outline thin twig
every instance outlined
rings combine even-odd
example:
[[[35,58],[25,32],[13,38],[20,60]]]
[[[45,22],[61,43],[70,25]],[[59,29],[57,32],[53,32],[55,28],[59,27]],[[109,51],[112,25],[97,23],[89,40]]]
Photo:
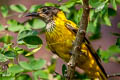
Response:
[[[83,0],[83,14],[81,20],[80,26],[77,33],[76,38],[73,44],[72,54],[73,54],[71,57],[71,58],[68,64],[67,79],[68,80],[73,80],[75,70],[76,62],[77,64],[77,59],[78,57],[77,56],[81,53],[82,56],[81,50],[80,52],[81,48],[81,45],[85,36],[86,31],[88,23],[89,11],[89,2],[88,4],[89,0]]]
[[[115,77],[120,77],[120,73],[114,73],[116,74],[112,74],[108,75],[108,78]]]

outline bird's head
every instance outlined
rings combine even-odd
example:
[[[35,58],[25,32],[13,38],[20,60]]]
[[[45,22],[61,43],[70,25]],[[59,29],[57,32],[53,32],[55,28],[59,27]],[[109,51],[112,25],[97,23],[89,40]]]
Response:
[[[33,17],[37,17],[41,19],[46,22],[48,22],[52,20],[53,20],[54,17],[64,18],[65,18],[64,14],[61,10],[55,7],[45,6],[43,7],[38,9],[37,12],[28,13],[26,16],[29,17],[29,16]],[[59,13],[59,14],[58,15],[58,13]],[[64,17],[63,17],[63,16],[64,16]]]

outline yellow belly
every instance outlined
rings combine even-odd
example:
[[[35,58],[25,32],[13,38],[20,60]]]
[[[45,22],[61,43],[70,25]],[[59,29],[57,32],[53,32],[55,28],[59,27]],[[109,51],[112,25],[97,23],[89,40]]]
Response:
[[[70,57],[70,54],[68,53],[70,53],[72,48],[72,44],[75,39],[74,33],[73,35],[70,31],[61,32],[63,31],[59,32],[60,31],[56,32],[56,30],[53,31],[55,32],[46,32],[46,41],[48,46],[52,51],[53,49],[53,53],[55,51],[59,57],[61,57],[63,60],[68,61],[69,61]]]

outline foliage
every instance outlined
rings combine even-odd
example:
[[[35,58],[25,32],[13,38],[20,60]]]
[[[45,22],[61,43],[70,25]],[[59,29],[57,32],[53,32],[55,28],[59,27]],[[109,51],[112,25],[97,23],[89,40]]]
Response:
[[[120,47],[116,45],[114,45],[110,46],[107,50],[100,50],[102,49],[98,50],[98,54],[104,62],[109,62],[110,57],[112,57],[114,55],[115,58],[115,54],[120,53]]]
[[[53,57],[52,59],[54,59],[54,63],[53,63],[48,67],[51,67],[51,69],[47,68],[46,61],[42,59],[35,59],[33,55],[32,54],[37,52],[40,48],[35,48],[31,51],[28,51],[19,47],[15,45],[13,45],[13,43],[11,41],[13,38],[10,37],[12,36],[6,35],[0,38],[0,39],[3,44],[4,42],[4,46],[0,48],[0,64],[1,62],[0,69],[0,80],[22,80],[20,79],[25,80],[33,80],[31,79],[33,78],[26,73],[31,72],[32,72],[32,76],[33,76],[34,80],[38,80],[39,78],[47,80],[45,79],[47,79],[51,78],[51,76],[55,79],[58,79],[57,76],[60,76],[59,78],[60,78],[62,77],[60,75],[56,75],[55,77],[51,74],[54,72],[50,73],[52,71],[54,71],[54,67],[52,67],[56,65],[54,65],[56,61]],[[19,61],[19,55],[22,55],[29,59],[28,61]],[[29,36],[25,36],[21,38],[18,39],[22,40],[26,37],[27,37]],[[39,45],[38,46],[42,44],[42,43],[41,44],[37,44],[35,45]],[[34,36],[36,35],[32,34],[30,35],[34,35]],[[20,33],[19,35],[21,36]],[[14,61],[15,59],[16,61]],[[15,62],[17,61],[17,63]],[[52,80],[54,80],[52,79],[50,79]]]
[[[17,42],[16,40],[17,45],[14,45],[14,41],[13,43],[14,37],[10,36],[12,35],[7,34],[0,37],[0,43],[1,43],[5,44],[1,47],[0,48],[0,80],[32,80],[33,77],[35,79],[33,80],[38,80],[39,78],[45,80],[65,80],[65,74],[67,69],[65,65],[63,65],[62,70],[62,75],[59,74],[54,72],[56,61],[56,59],[52,58],[51,61],[51,65],[47,66],[46,61],[42,59],[35,59],[33,55],[39,50],[40,50],[43,44],[43,43],[40,37],[39,38],[39,33],[41,33],[37,30],[40,29],[44,32],[45,30],[45,25],[46,25],[42,20],[38,19],[33,19],[26,21],[22,23],[19,22],[14,19],[8,19],[7,22],[7,26],[0,24],[0,31],[7,31],[12,32],[17,34]],[[120,4],[120,1],[118,0],[90,0],[89,3],[91,8],[90,12],[89,23],[87,31],[88,32],[91,34],[89,37],[92,41],[101,37],[101,25],[112,26],[110,18],[116,16],[117,12],[117,5]],[[82,0],[70,0],[66,2],[65,2],[62,4],[54,4],[56,3],[47,2],[44,4],[36,5],[32,5],[30,9],[28,9],[22,4],[13,4],[9,6],[8,5],[4,5],[0,6],[0,10],[2,15],[5,19],[8,17],[12,16],[12,14],[9,14],[10,10],[14,12],[15,14],[16,12],[18,13],[17,17],[23,17],[25,12],[32,12],[37,11],[37,9],[43,6],[54,6],[64,11],[68,19],[72,20],[74,22],[79,26],[83,10],[80,6],[82,5]],[[118,36],[118,38],[115,45],[110,46],[107,50],[103,50],[99,49],[98,51],[98,55],[106,62],[109,62],[109,60],[114,54],[119,53],[120,53],[120,34],[118,33],[113,33],[113,35]],[[76,78],[80,78],[82,79],[89,80],[86,75],[81,75],[77,73],[76,74]],[[19,61],[19,56],[22,55],[28,59],[28,61]],[[27,47],[28,48],[27,50],[20,47],[19,46],[19,45],[23,45]],[[32,74],[32,77],[27,74],[29,72],[33,73]],[[118,28],[120,28],[120,23],[118,23]],[[60,2],[62,2],[62,0],[57,0]],[[109,6],[112,5],[112,7]],[[16,62],[17,60],[17,64]]]

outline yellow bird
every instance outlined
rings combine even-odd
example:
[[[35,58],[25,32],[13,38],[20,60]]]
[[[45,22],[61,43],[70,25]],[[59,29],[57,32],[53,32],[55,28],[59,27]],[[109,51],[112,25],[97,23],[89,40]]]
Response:
[[[48,6],[50,7],[48,7],[46,6],[41,8],[36,12],[26,14],[28,15],[26,16],[32,16],[37,17],[41,19],[46,22],[46,38],[47,44],[51,51],[56,54],[65,61],[68,62],[70,60],[71,54],[72,45],[74,40],[75,40],[77,31],[78,29],[77,25],[73,22],[69,20],[66,19],[68,18],[66,18],[64,13],[60,9],[53,7]],[[107,75],[102,66],[99,58],[95,52],[91,50],[94,50],[90,48],[90,44],[88,40],[85,38],[81,46],[81,50],[83,54],[79,57],[78,63],[77,66],[85,71],[86,74],[93,80],[107,80]]]

